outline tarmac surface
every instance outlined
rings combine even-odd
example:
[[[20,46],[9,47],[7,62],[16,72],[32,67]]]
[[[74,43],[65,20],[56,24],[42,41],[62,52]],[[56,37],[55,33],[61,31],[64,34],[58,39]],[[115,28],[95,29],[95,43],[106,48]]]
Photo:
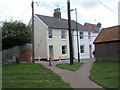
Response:
[[[50,69],[62,77],[63,81],[69,83],[72,88],[77,88],[75,89],[80,88],[85,88],[97,90],[104,90],[103,88],[95,83],[89,79],[89,78],[91,67],[93,64],[95,60],[94,59],[94,58],[90,59],[83,59],[79,62],[83,62],[84,64],[76,71],[75,72],[59,68],[54,65],[58,64],[63,63],[68,63],[71,61],[69,60],[55,61],[52,62],[52,66],[49,66],[49,63],[45,61],[40,61],[35,63],[39,63],[46,67]]]

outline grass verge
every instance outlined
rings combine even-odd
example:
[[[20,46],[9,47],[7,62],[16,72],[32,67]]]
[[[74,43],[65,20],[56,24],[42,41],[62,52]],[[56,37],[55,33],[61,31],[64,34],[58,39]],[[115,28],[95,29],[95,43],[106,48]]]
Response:
[[[60,68],[65,69],[72,71],[75,71],[81,67],[83,63],[79,62],[80,63],[76,62],[72,65],[68,64],[70,63],[60,64],[55,65]]]
[[[102,86],[105,88],[118,88],[118,63],[116,62],[112,62],[100,61],[98,62],[94,62],[93,67],[92,65],[91,73],[89,78],[93,81]]]
[[[3,78],[3,83],[2,81],[3,88],[70,88],[70,85],[69,84],[64,82],[65,81],[62,81],[61,77],[56,74],[52,71],[46,68],[39,64],[34,64],[30,63],[32,64],[27,64],[13,65],[3,66],[2,71],[3,69],[3,74],[2,72]]]

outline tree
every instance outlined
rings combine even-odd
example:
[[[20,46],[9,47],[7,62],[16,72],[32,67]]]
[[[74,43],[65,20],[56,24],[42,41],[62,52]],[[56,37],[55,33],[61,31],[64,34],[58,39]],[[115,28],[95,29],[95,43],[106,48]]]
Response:
[[[18,21],[16,21],[12,22],[14,21],[7,22],[7,21],[3,23],[2,30],[2,50],[11,48],[15,46],[25,45],[23,44],[28,43],[32,42],[31,41],[31,28],[32,27],[28,26],[22,22]]]

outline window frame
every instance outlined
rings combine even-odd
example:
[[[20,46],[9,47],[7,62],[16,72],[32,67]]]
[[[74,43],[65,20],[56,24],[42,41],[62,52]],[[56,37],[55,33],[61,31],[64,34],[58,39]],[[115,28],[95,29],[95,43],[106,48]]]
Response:
[[[80,53],[85,53],[85,50],[84,45],[81,45],[80,48]]]
[[[91,32],[88,32],[88,39],[91,39]]]
[[[48,38],[51,39],[53,38],[53,30],[49,29],[51,30],[48,30]]]
[[[66,40],[66,33],[68,33],[64,30],[61,30],[61,38],[62,40]],[[64,32],[64,33],[63,34],[63,32]]]
[[[67,53],[67,46],[63,45],[62,48],[62,55],[68,54]],[[63,47],[64,47],[64,48],[63,49]],[[63,54],[63,52],[64,52],[64,53]]]
[[[83,34],[84,36],[84,32],[79,31],[81,32],[79,32],[80,35],[80,39],[84,39]]]

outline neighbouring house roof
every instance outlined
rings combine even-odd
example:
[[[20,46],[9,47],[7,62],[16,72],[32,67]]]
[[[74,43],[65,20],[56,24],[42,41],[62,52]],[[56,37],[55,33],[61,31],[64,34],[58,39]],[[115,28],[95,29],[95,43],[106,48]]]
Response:
[[[97,24],[86,23],[85,22],[84,27],[86,27],[92,30],[93,33],[99,33],[99,31],[97,31],[97,27],[99,27],[97,25],[101,23],[99,23],[96,25]]]
[[[68,30],[68,20],[66,19],[57,18],[53,17],[40,15],[36,14],[36,16],[44,22],[49,28],[60,29],[64,29]],[[78,23],[77,26],[78,24],[78,30],[83,31],[90,31],[90,29],[85,27]],[[71,28],[72,30],[76,30],[76,22],[73,20],[71,20]]]
[[[97,37],[94,42],[94,44],[98,43],[107,42],[116,41],[120,41],[120,25],[111,27],[105,28],[104,27]]]

